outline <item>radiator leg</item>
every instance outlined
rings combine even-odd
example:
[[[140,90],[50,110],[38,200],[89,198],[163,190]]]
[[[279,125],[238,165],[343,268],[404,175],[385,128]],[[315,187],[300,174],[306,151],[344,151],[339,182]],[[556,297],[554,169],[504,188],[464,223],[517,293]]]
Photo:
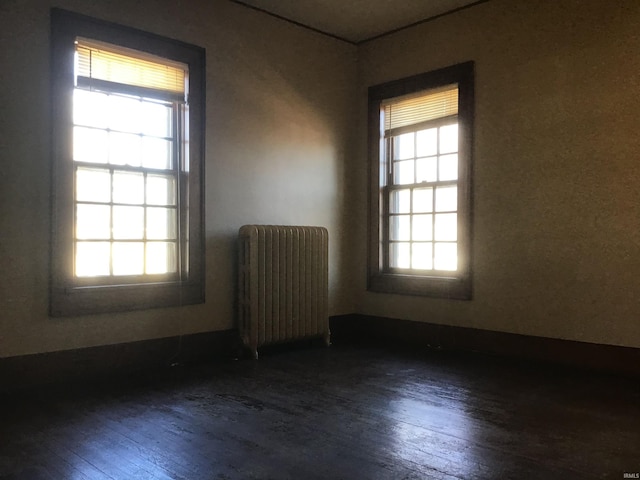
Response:
[[[326,346],[329,347],[330,347],[331,344],[330,339],[330,331],[327,331],[324,335],[324,341]]]
[[[258,359],[257,342],[257,340],[252,340],[249,336],[245,335],[242,339],[245,351],[245,353],[247,349],[251,354],[252,358],[256,360]]]
[[[256,360],[258,359],[258,353],[257,346],[258,348],[258,343],[257,339],[252,339],[247,343],[247,347],[248,347],[250,352],[253,359]]]
[[[247,345],[248,348],[249,346],[249,352],[251,352],[251,357],[255,360],[259,359],[258,358],[258,340],[253,340],[255,341],[250,341]]]

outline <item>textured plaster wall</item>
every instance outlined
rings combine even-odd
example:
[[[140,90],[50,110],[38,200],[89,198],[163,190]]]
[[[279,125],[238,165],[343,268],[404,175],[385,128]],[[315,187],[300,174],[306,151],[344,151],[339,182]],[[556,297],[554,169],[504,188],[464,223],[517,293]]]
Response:
[[[476,107],[474,152],[473,301],[456,301],[366,293],[366,252],[356,250],[359,278],[358,312],[421,321],[583,341],[640,347],[640,89],[640,3],[635,0],[551,0],[529,1],[494,0],[364,45],[359,51],[360,119],[365,117],[367,86],[470,60],[476,61]],[[362,123],[353,177],[358,195],[357,244],[366,245],[366,134]]]
[[[233,328],[235,320],[236,251],[235,240],[238,227],[246,223],[306,224],[327,226],[330,233],[330,314],[354,312],[353,297],[348,294],[350,253],[344,190],[351,124],[356,120],[351,105],[356,85],[356,47],[308,31],[223,0],[98,0],[1,0],[0,5],[0,81],[2,96],[0,123],[0,155],[2,170],[0,185],[0,357],[68,349]],[[73,318],[48,318],[50,177],[49,12],[51,7],[63,8],[199,45],[207,49],[206,210],[207,283],[205,305]]]

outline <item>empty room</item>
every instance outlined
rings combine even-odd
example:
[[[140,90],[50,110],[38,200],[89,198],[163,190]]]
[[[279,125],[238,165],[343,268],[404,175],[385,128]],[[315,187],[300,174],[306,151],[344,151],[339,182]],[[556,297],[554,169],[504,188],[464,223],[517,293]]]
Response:
[[[0,0],[0,83],[3,92],[0,125],[0,479],[563,479],[640,478],[640,17],[640,2],[629,0]]]

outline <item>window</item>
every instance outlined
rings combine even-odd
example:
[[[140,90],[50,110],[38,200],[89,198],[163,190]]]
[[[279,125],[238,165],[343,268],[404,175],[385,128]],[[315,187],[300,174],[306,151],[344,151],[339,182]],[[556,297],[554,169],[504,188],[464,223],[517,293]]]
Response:
[[[467,299],[471,297],[471,166],[473,99],[473,63],[469,62],[440,70],[369,88],[369,100],[371,196],[369,266],[369,289],[373,291]]]
[[[53,222],[51,315],[60,316],[197,303],[203,301],[203,252],[202,213],[204,81],[204,51],[200,48],[60,10],[54,9],[52,13],[53,135]]]

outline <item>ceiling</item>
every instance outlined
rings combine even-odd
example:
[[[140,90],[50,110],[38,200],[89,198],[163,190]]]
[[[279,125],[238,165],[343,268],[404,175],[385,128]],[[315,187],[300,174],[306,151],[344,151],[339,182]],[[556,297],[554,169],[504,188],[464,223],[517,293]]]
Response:
[[[241,4],[353,43],[359,43],[402,28],[487,0],[318,0],[231,0]]]

